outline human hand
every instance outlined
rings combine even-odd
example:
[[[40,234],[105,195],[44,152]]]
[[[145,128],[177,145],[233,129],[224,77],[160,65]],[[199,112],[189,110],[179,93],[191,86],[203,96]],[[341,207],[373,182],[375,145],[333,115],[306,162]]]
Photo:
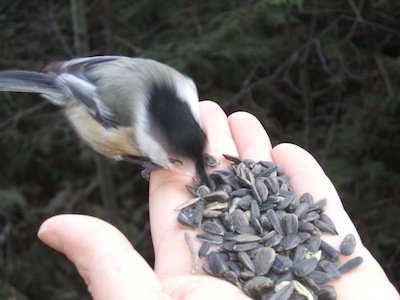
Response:
[[[93,299],[248,299],[240,290],[228,282],[202,274],[192,275],[193,259],[183,236],[186,230],[177,224],[175,208],[190,197],[184,186],[192,180],[183,173],[174,173],[164,170],[158,170],[151,173],[150,188],[150,221],[156,261],[154,270],[150,268],[125,237],[112,225],[93,217],[77,215],[62,215],[51,218],[44,222],[39,231],[39,238],[51,247],[65,254],[75,265],[88,286]],[[327,236],[323,238],[337,248],[345,235],[351,233],[357,237],[357,245],[353,256],[363,256],[364,263],[338,280],[330,283],[335,286],[339,299],[398,299],[398,293],[388,280],[382,269],[369,252],[362,244],[355,228],[345,211],[334,187],[314,158],[301,148],[290,144],[282,144],[272,148],[267,134],[257,119],[252,115],[241,112],[232,114],[227,118],[219,106],[212,102],[201,102],[202,121],[208,136],[208,144],[206,152],[214,156],[222,162],[221,168],[227,163],[222,157],[222,153],[235,155],[256,160],[271,160],[278,164],[286,175],[290,175],[292,188],[297,195],[310,191],[316,199],[325,198],[329,201],[325,211],[336,224],[340,236]],[[185,162],[186,173],[193,170]]]

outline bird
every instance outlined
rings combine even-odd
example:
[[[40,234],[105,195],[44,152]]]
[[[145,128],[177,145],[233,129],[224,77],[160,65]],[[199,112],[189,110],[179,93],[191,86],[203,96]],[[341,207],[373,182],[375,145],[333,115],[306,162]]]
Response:
[[[54,104],[63,107],[66,118],[83,141],[100,154],[111,159],[133,161],[147,167],[151,165],[171,169],[181,156],[193,160],[198,179],[208,185],[209,180],[203,158],[203,153],[206,141],[206,135],[201,125],[199,109],[199,99],[196,86],[191,78],[167,65],[152,59],[134,57],[106,55],[74,58],[69,60],[52,62],[46,66],[42,72],[22,70],[10,70],[0,71],[0,91],[35,93]]]

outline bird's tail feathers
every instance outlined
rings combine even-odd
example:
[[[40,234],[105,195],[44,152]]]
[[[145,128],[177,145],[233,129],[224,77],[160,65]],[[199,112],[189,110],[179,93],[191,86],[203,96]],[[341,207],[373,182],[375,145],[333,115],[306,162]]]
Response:
[[[64,106],[66,103],[67,98],[60,88],[60,86],[57,82],[54,76],[47,74],[38,72],[19,70],[11,70],[7,71],[0,71],[0,91],[20,92],[37,93],[54,104]]]

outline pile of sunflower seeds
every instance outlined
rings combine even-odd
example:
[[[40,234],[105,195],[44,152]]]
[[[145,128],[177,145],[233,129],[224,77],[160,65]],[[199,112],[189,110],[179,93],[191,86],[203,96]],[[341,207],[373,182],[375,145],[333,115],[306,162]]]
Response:
[[[355,237],[350,234],[345,237],[338,251],[321,239],[321,232],[337,235],[334,223],[323,211],[327,203],[326,199],[315,201],[310,193],[305,193],[298,198],[291,190],[288,177],[281,173],[277,165],[271,162],[263,161],[256,162],[248,159],[242,160],[236,157],[224,155],[231,162],[230,171],[215,171],[210,174],[211,188],[204,185],[187,187],[193,198],[179,207],[178,222],[184,226],[200,230],[196,237],[203,242],[200,249],[194,253],[195,258],[203,258],[203,268],[207,273],[226,280],[237,286],[253,299],[271,300],[320,299],[325,300],[336,299],[336,293],[333,287],[326,283],[332,279],[338,279],[343,274],[360,265],[363,261],[361,257],[355,257],[340,265],[339,260],[341,255],[351,255],[355,247]]]

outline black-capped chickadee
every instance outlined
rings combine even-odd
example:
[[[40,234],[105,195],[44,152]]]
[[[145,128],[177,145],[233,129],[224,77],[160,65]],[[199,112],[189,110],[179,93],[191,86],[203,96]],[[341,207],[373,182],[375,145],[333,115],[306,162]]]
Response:
[[[197,174],[201,181],[209,183],[203,160],[203,149],[207,138],[200,125],[197,90],[193,80],[168,66],[153,60],[118,56],[96,56],[80,58],[49,64],[45,69],[45,73],[18,70],[0,71],[0,91],[8,91],[37,93],[54,104],[64,107],[66,116],[79,136],[96,151],[107,157],[119,160],[132,157],[140,161],[150,161],[164,168],[170,168],[177,158],[183,156],[194,161]]]

